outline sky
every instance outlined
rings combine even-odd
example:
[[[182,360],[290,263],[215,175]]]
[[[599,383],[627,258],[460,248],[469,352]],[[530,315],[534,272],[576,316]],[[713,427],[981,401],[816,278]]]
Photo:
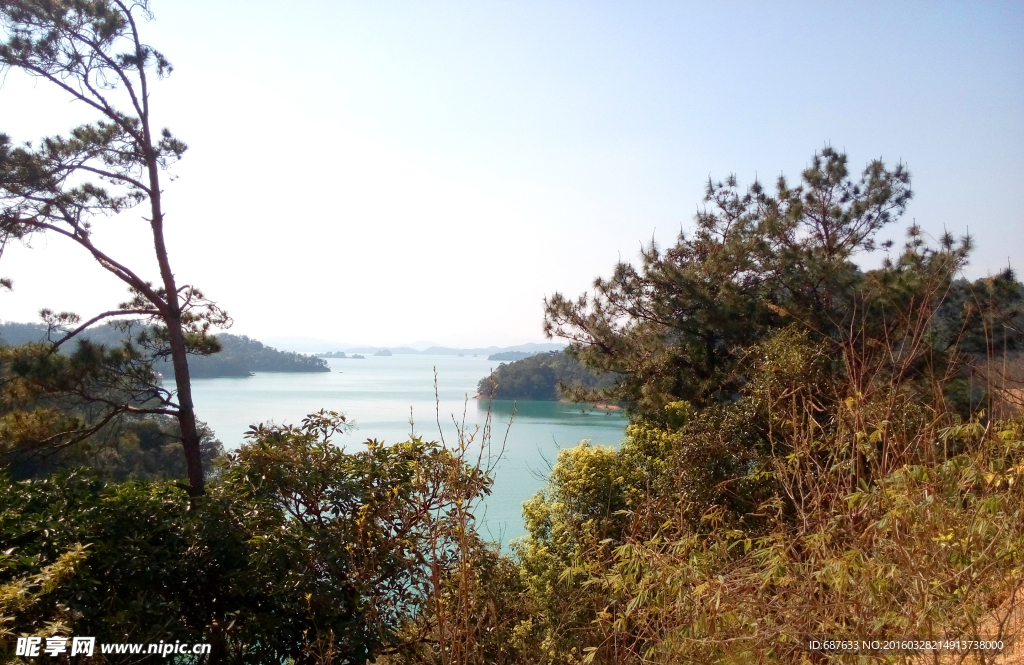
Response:
[[[154,116],[190,145],[164,189],[171,262],[180,282],[197,285],[232,314],[235,333],[261,338],[304,335],[353,344],[392,346],[421,342],[477,347],[542,341],[543,298],[555,292],[576,296],[652,240],[666,245],[691,226],[707,180],[735,173],[742,183],[798,174],[825,144],[844,150],[857,171],[874,158],[909,166],[915,195],[903,220],[888,233],[898,239],[913,220],[932,235],[971,233],[976,247],[966,276],[980,277],[1024,262],[1024,2],[532,2],[402,2],[153,0],[154,20],[143,25],[144,39],[167,55],[176,70],[152,92]],[[28,247],[9,247],[0,261],[0,274],[15,279],[15,291],[0,294],[0,320],[32,322],[41,306],[93,315],[123,300],[124,288],[73,246],[37,236]],[[0,87],[0,130],[20,142],[64,131],[89,116],[42,83],[10,71]],[[125,262],[155,277],[155,260],[138,212],[97,221],[95,238]]]

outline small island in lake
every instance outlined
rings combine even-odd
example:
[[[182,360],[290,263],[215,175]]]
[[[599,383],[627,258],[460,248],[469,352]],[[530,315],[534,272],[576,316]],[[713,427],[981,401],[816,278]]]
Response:
[[[377,351],[372,355],[377,356],[391,356],[393,355],[391,351],[387,349],[382,349]]]
[[[589,391],[609,388],[618,381],[620,375],[613,373],[598,374],[583,365],[574,356],[558,351],[533,355],[508,363],[502,363],[487,377],[480,380],[478,390],[479,396],[495,399],[508,399],[553,401],[564,398],[563,387],[578,388]]]

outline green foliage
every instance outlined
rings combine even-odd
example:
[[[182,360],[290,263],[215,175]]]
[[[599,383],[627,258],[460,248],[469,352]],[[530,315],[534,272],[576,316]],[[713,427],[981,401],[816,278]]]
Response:
[[[767,500],[759,509],[771,515],[766,528],[756,532],[722,526],[705,533],[671,525],[656,532],[628,538],[603,551],[590,550],[573,569],[580,574],[575,592],[564,583],[552,591],[562,597],[573,594],[578,614],[590,592],[589,623],[579,622],[577,634],[561,632],[563,652],[580,643],[594,647],[595,662],[704,662],[741,663],[766,658],[774,662],[801,662],[810,656],[804,643],[808,635],[846,635],[868,640],[880,636],[919,635],[952,640],[959,636],[990,635],[1009,640],[1020,629],[1016,594],[1024,583],[1021,572],[1024,519],[1018,477],[1024,447],[1017,424],[979,442],[971,451],[934,466],[916,465],[896,469],[873,485],[844,495],[829,485],[848,486],[849,475],[834,468],[814,480],[802,473],[794,459],[784,466],[808,494],[807,503],[789,505],[796,513],[788,516],[779,499]],[[718,517],[712,511],[706,519],[713,524]]]
[[[56,348],[45,341],[46,327],[23,324],[3,325],[4,339],[16,342],[28,338],[38,341],[17,346],[0,346],[0,459],[9,464],[13,478],[42,477],[61,467],[87,466],[97,470],[103,478],[114,481],[187,478],[188,472],[182,452],[182,433],[174,411],[165,406],[175,398],[156,372],[158,368],[171,371],[170,363],[148,353],[143,344],[151,328],[131,326],[102,326],[86,331],[75,343]],[[193,374],[249,374],[249,368],[309,371],[327,370],[326,363],[316,358],[279,352],[246,337],[227,335],[206,338],[208,346],[215,344],[223,350],[192,365]],[[209,477],[213,460],[224,451],[207,426],[198,423],[200,460]]]
[[[86,465],[98,470],[104,478],[117,481],[132,479],[182,479],[188,476],[181,448],[182,437],[178,420],[162,407],[162,401],[172,399],[171,393],[160,386],[150,364],[138,361],[139,348],[126,342],[108,347],[86,339],[58,354],[50,345],[39,343],[0,347],[0,462],[8,465],[14,479],[44,476],[59,468]],[[201,460],[208,466],[222,451],[222,447],[208,428],[201,424],[199,429]]]
[[[749,662],[765,657],[774,662],[803,662],[807,635],[896,636],[1016,635],[1020,627],[1019,589],[1023,586],[1024,504],[1018,477],[1024,467],[1024,424],[1019,421],[936,424],[935,414],[899,389],[822,404],[828,388],[846,386],[841,367],[802,333],[787,329],[751,353],[750,379],[735,402],[695,409],[687,403],[670,405],[666,426],[634,423],[620,451],[582,446],[561,452],[547,489],[524,506],[529,536],[517,545],[536,611],[531,633],[544,662]]]
[[[8,454],[4,456],[13,479],[44,478],[62,469],[85,467],[93,470],[100,478],[112,482],[159,480],[187,480],[187,472],[181,450],[181,438],[177,420],[166,416],[145,416],[141,417],[125,417],[97,431],[94,435],[75,444],[43,456],[33,449]],[[223,445],[205,424],[199,422],[201,441],[202,459],[209,478],[214,478],[220,471],[213,463],[224,454]],[[0,417],[0,425],[6,421]]]
[[[992,357],[1024,350],[1024,286],[1017,280],[1014,272],[1008,269],[996,275],[971,282],[965,279],[954,280],[949,292],[939,309],[939,320],[947,329],[946,338],[955,333],[960,333],[959,346],[964,352]]]
[[[0,456],[50,455],[89,439],[127,416],[173,415],[165,406],[174,396],[161,387],[151,364],[141,359],[139,349],[129,344],[111,348],[83,341],[70,353],[56,353],[51,345],[35,343],[14,347],[0,347]]]
[[[610,373],[600,374],[589,370],[578,361],[575,356],[560,352],[550,352],[545,354],[537,354],[509,363],[503,363],[487,377],[479,382],[478,391],[479,395],[497,399],[545,400],[556,400],[563,396],[573,395],[575,391],[595,392],[613,386],[618,376]]]
[[[41,599],[55,591],[60,585],[73,576],[87,555],[86,548],[77,544],[59,556],[55,562],[44,567],[36,573],[24,572],[0,585],[0,655],[6,661],[14,657],[10,647],[17,637],[10,627],[17,618],[27,615],[37,615],[35,606]],[[75,617],[66,606],[58,605],[45,616],[45,620],[39,619],[25,626],[29,635],[45,637],[67,633]],[[17,560],[9,551],[0,553],[0,567],[9,575],[29,566],[27,562]]]
[[[431,601],[406,629],[399,644],[374,661],[376,665],[445,665],[453,663],[475,663],[501,665],[533,662],[535,646],[531,638],[533,610],[530,604],[528,590],[519,564],[476,538],[467,538],[463,565],[456,567],[442,579]]]
[[[270,577],[265,584],[280,589],[295,589],[293,614],[314,613],[318,631],[328,631],[336,649],[347,643],[353,644],[353,657],[368,658],[376,650],[395,641],[394,634],[429,598],[432,573],[442,572],[456,563],[455,530],[467,526],[452,522],[453,510],[488,491],[489,481],[482,470],[468,467],[448,449],[418,439],[388,447],[374,440],[367,441],[367,451],[348,455],[329,443],[340,422],[329,413],[309,417],[302,428],[255,428],[249,433],[252,443],[239,452],[225,487],[243,493],[242,500],[262,506],[257,519],[271,518],[271,524],[250,527],[271,537],[274,545],[266,551],[276,558],[266,560],[259,572]],[[250,638],[256,640],[280,626],[256,627]],[[295,630],[309,631],[307,623],[296,623]],[[281,532],[281,518],[285,518],[290,528]],[[292,639],[299,640],[305,633],[296,632]]]
[[[87,562],[56,589],[40,597],[29,611],[15,613],[12,634],[21,634],[59,614],[71,617],[67,624],[76,633],[108,637],[108,641],[158,641],[171,632],[199,641],[206,622],[204,605],[210,601],[206,588],[216,594],[215,576],[223,573],[226,553],[220,548],[230,544],[228,525],[210,530],[211,543],[203,532],[203,524],[194,519],[187,495],[180,489],[165,483],[106,485],[77,472],[39,481],[13,483],[5,479],[1,488],[0,538],[16,558],[35,568],[52,564],[73,544],[88,543]]]
[[[489,488],[487,474],[465,463],[460,453],[417,439],[389,447],[371,440],[363,451],[348,454],[332,443],[332,436],[346,426],[343,417],[323,411],[308,418],[299,427],[253,427],[247,444],[228,459],[221,475],[204,497],[191,498],[176,485],[163,482],[108,484],[77,471],[34,482],[0,482],[0,540],[22,569],[47,571],[81,543],[88,543],[87,558],[56,585],[43,586],[28,602],[15,605],[6,627],[9,636],[27,634],[60,619],[77,634],[97,635],[98,641],[142,642],[172,639],[213,644],[214,658],[243,663],[363,662],[398,642],[432,596],[436,581],[460,564],[459,539],[474,532],[466,509]],[[0,584],[24,587],[34,583],[8,569],[0,572]]]
[[[902,165],[889,171],[880,161],[871,162],[857,182],[850,178],[844,155],[828,148],[817,154],[796,188],[780,177],[773,195],[758,182],[742,193],[734,178],[707,184],[706,209],[696,216],[697,230],[665,251],[653,244],[642,252],[640,267],[620,262],[610,278],[595,281],[595,294],[572,300],[557,293],[546,301],[546,331],[567,339],[586,366],[623,375],[614,393],[642,417],[661,422],[666,404],[684,399],[697,407],[732,400],[746,380],[747,349],[766,340],[780,329],[794,324],[830,345],[830,353],[839,357],[848,343],[880,352],[905,346],[916,349],[913,363],[893,363],[889,370],[897,380],[920,378],[925,362],[938,374],[957,362],[953,354],[962,336],[980,335],[1003,322],[1015,322],[999,334],[1021,340],[1021,293],[1010,272],[996,279],[992,290],[981,283],[952,285],[955,275],[966,259],[971,242],[944,236],[935,249],[927,246],[918,227],[911,227],[904,252],[875,271],[862,271],[851,259],[876,248],[875,234],[899,216],[910,197],[909,175]],[[972,315],[982,299],[985,315]],[[950,298],[951,288],[963,297]]]

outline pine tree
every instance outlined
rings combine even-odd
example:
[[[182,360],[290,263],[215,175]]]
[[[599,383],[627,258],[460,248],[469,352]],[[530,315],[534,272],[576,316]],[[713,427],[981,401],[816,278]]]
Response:
[[[135,360],[169,357],[174,365],[175,391],[150,383],[144,400],[138,396],[152,380],[144,371],[135,374],[144,384],[126,391],[135,398],[108,405],[114,410],[172,414],[179,420],[191,494],[202,494],[204,485],[199,436],[192,401],[187,353],[212,353],[218,346],[208,329],[229,325],[227,315],[191,284],[180,284],[172,270],[165,241],[161,175],[185,153],[186,145],[166,129],[157,130],[151,123],[150,85],[173,70],[165,56],[141,41],[139,19],[152,19],[147,1],[127,3],[115,0],[0,0],[0,24],[5,32],[0,48],[0,70],[16,69],[52,84],[99,117],[96,121],[73,128],[67,136],[48,136],[35,143],[16,147],[8,136],[0,134],[0,244],[38,234],[55,234],[71,240],[129,288],[130,300],[83,322],[76,314],[44,312],[44,320],[61,334],[51,341],[50,355],[89,326],[105,320],[129,317],[156,325],[156,334],[144,335],[133,343],[145,350]],[[91,225],[97,219],[126,212],[140,206],[151,231],[159,277],[157,285],[143,279],[139,270],[95,244]]]

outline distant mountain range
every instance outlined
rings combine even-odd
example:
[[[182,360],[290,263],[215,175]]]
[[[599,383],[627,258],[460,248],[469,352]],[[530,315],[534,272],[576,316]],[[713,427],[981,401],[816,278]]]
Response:
[[[189,364],[192,378],[247,376],[253,372],[273,371],[288,372],[330,372],[327,362],[312,355],[316,353],[343,352],[350,354],[385,355],[419,354],[428,355],[500,356],[495,360],[512,360],[563,349],[565,345],[530,343],[506,347],[457,348],[434,345],[419,349],[410,346],[388,347],[343,344],[309,337],[268,337],[265,344],[245,336],[217,333],[223,348],[222,352],[206,357],[190,357]],[[42,341],[46,335],[46,327],[42,324],[3,322],[0,326],[0,345]],[[110,326],[100,324],[84,332],[80,337],[97,343],[110,345],[118,343],[122,335]],[[166,376],[173,373],[170,363],[159,363],[159,368]]]
[[[282,350],[307,353],[323,353],[340,351],[349,353],[373,354],[385,349],[396,355],[420,354],[425,355],[470,355],[487,356],[498,353],[513,352],[522,352],[530,355],[562,350],[566,344],[550,343],[532,343],[503,347],[494,346],[471,348],[458,348],[434,345],[421,350],[410,346],[390,347],[345,344],[328,340],[310,337],[280,336],[272,336],[265,339],[266,343]]]

